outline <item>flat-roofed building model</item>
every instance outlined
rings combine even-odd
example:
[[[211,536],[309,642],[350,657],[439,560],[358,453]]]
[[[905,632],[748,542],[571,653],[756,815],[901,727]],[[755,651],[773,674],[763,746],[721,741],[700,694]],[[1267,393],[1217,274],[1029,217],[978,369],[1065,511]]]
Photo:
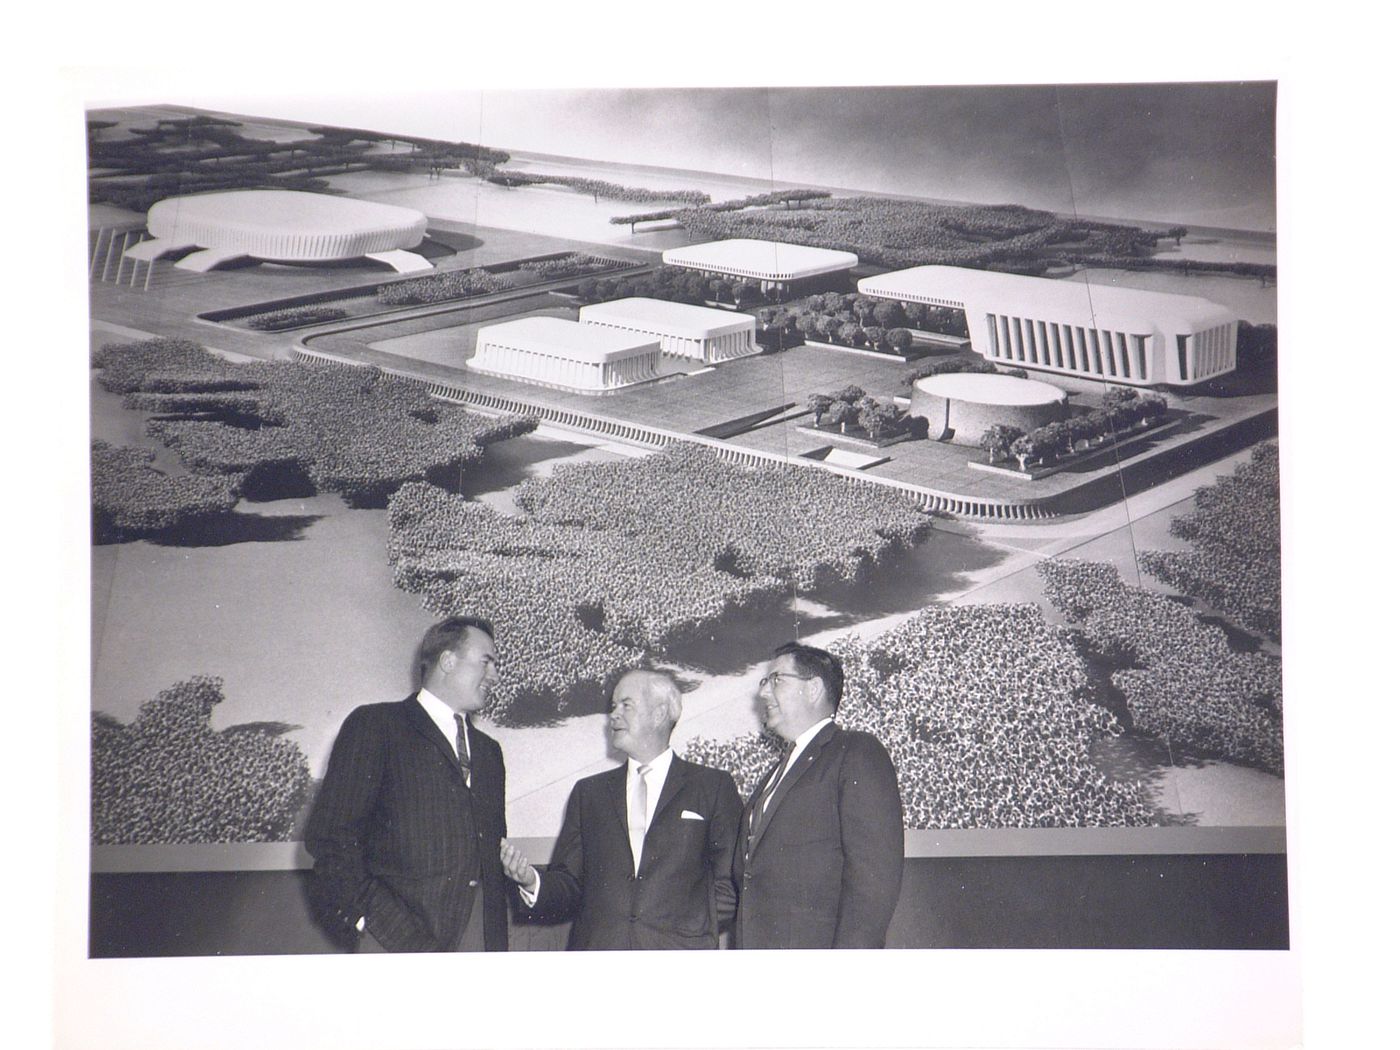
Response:
[[[746,278],[757,282],[763,291],[774,289],[789,293],[831,284],[833,278],[858,265],[859,259],[854,253],[796,245],[766,240],[736,238],[697,244],[665,250],[661,255],[664,264],[735,278]]]
[[[761,348],[755,342],[756,319],[751,315],[644,297],[631,297],[581,307],[578,316],[581,323],[658,338],[662,353],[712,364],[760,353]]]
[[[538,316],[521,318],[478,329],[475,355],[467,360],[467,369],[501,377],[586,393],[602,393],[657,378],[661,352],[658,338],[555,317]]]
[[[1069,411],[1066,391],[1048,383],[1006,375],[981,373],[952,373],[926,377],[915,381],[911,390],[910,417],[923,417],[929,421],[928,437],[935,440],[945,440],[957,445],[977,446],[984,432],[996,424],[1014,426],[1028,433],[1051,422],[1064,419]]]
[[[184,252],[176,267],[203,272],[230,261],[249,259],[278,263],[327,263],[364,257],[387,264],[402,274],[432,270],[432,263],[410,250],[422,243],[427,227],[426,215],[414,209],[318,193],[282,190],[237,190],[166,198],[153,204],[147,214],[147,230],[152,237],[126,250],[125,257],[150,262],[163,255]]]
[[[857,289],[868,296],[965,310],[972,349],[995,364],[1139,386],[1159,384],[1188,386],[1235,370],[1238,320],[1218,304],[1198,297],[1120,288],[1114,286],[930,265],[860,279]]]

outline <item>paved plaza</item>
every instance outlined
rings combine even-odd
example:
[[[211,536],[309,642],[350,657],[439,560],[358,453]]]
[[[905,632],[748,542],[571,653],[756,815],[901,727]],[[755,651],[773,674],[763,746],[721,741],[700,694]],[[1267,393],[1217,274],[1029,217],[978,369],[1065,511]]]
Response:
[[[832,446],[889,458],[864,473],[936,491],[988,499],[1034,500],[1057,496],[1116,475],[1125,465],[1189,445],[1273,410],[1277,399],[1271,395],[1191,399],[1187,423],[1114,452],[1110,450],[1070,469],[1033,481],[974,469],[968,464],[981,457],[977,450],[929,440],[902,440],[876,450],[865,444],[814,433],[806,398],[813,393],[830,394],[853,384],[880,399],[908,396],[900,383],[910,367],[900,360],[806,345],[673,375],[603,395],[582,394],[471,372],[444,359],[438,345],[425,341],[422,353],[402,347],[412,357],[384,352],[388,345],[363,329],[352,336],[320,336],[307,341],[315,349],[446,383],[478,393],[496,395],[563,412],[578,412],[675,432],[697,435],[746,417],[772,412],[771,418],[724,440],[735,447],[786,457],[800,457]],[[400,336],[415,322],[396,322],[385,330]],[[1172,408],[1188,411],[1180,398],[1167,395]],[[1079,392],[1073,400],[1093,404],[1094,397]],[[471,341],[466,335],[457,344],[464,354]]]

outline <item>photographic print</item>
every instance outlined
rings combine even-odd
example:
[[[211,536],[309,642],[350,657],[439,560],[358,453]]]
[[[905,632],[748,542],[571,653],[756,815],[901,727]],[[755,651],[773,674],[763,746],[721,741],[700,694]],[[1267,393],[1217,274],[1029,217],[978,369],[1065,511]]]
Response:
[[[242,113],[187,105],[178,95],[86,111],[92,506],[91,957],[307,954],[346,950],[315,902],[307,840],[337,738],[356,708],[413,696],[420,639],[437,620],[472,615],[494,626],[495,678],[472,724],[500,746],[506,838],[539,866],[554,857],[575,784],[623,764],[609,705],[635,670],[670,676],[682,698],[670,742],[679,760],[724,772],[753,806],[783,750],[772,728],[785,642],[829,651],[845,669],[837,728],[876,739],[893,766],[903,838],[890,948],[1288,948],[1278,429],[1275,84],[1253,82],[483,91],[388,106],[349,96],[300,111],[294,99]],[[511,949],[564,949],[570,927],[512,914]]]

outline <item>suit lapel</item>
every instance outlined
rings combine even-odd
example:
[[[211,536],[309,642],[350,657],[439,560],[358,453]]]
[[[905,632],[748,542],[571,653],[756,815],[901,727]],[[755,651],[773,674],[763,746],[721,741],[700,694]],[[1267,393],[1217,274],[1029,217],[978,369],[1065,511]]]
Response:
[[[667,775],[662,787],[648,832],[649,835],[651,827],[655,827],[662,815],[664,810],[675,800],[689,774],[688,764],[677,756],[673,756]]]
[[[614,812],[623,831],[624,837],[628,835],[626,790],[627,780],[627,764],[625,763],[610,773],[606,783],[606,793],[611,801]]]
[[[647,847],[658,827],[662,822],[664,811],[678,796],[689,774],[688,765],[677,756],[673,756],[643,841],[642,862],[638,867],[639,875],[650,852]],[[624,825],[625,823],[625,798],[624,800]]]
[[[756,850],[760,840],[786,796],[801,779],[836,733],[835,723],[830,723],[813,738],[778,784],[764,812],[760,814],[749,852]],[[756,806],[761,793],[755,799]]]
[[[455,747],[449,743],[441,731],[422,707],[414,695],[403,702],[406,719],[413,728],[430,742],[461,776]]]

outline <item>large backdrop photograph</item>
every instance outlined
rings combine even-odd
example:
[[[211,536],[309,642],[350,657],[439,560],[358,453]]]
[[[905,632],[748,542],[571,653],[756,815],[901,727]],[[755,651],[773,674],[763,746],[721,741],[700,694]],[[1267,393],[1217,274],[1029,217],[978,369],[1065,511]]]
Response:
[[[353,708],[412,694],[414,647],[437,619],[470,614],[494,623],[499,676],[475,725],[501,744],[508,837],[534,863],[549,861],[574,783],[622,762],[608,735],[608,698],[629,669],[661,668],[681,682],[684,709],[671,741],[682,759],[728,772],[747,800],[780,756],[757,694],[775,647],[798,640],[839,656],[847,678],[837,723],[875,735],[894,762],[904,822],[904,868],[890,948],[1288,949],[1282,664],[1274,85],[1272,81],[988,86],[483,90],[425,98],[268,99],[253,112],[194,106],[178,95],[87,108],[92,560],[90,958],[327,954],[342,950],[310,905],[304,837],[337,735]],[[511,949],[563,949],[568,925],[513,918]]]

